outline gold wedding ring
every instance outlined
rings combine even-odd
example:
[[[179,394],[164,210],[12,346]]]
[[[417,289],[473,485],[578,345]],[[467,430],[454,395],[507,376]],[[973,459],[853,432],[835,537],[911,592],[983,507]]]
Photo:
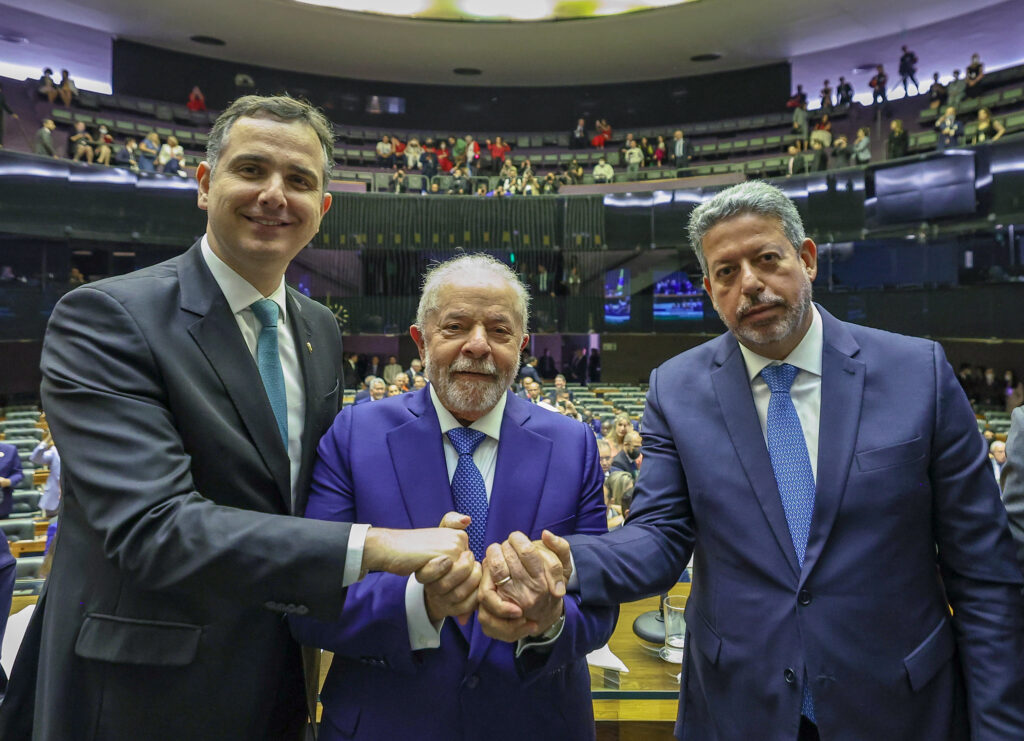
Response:
[[[496,582],[495,586],[501,586],[511,581],[512,581],[512,577],[509,575],[497,582]]]

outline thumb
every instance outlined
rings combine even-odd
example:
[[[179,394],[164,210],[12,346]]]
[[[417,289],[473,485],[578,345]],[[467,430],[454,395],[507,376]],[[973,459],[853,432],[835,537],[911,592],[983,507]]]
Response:
[[[471,521],[471,517],[454,511],[450,511],[443,516],[439,527],[464,530],[468,527]]]

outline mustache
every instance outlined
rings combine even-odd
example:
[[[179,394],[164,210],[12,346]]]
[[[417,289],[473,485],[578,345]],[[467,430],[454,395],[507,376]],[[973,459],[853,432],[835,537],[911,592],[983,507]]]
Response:
[[[760,308],[768,306],[788,306],[786,300],[782,297],[771,294],[763,294],[751,299],[748,298],[737,310],[737,318],[741,319],[756,308]]]
[[[450,364],[448,369],[450,373],[463,372],[468,372],[497,376],[497,369],[492,360],[475,360],[468,358],[458,358]]]

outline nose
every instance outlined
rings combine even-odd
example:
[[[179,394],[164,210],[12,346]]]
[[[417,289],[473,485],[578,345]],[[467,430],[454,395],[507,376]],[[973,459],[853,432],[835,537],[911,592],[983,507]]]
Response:
[[[473,327],[462,348],[463,353],[475,359],[486,357],[490,351],[486,330],[482,325],[478,324]]]
[[[749,262],[744,261],[740,266],[741,287],[744,295],[752,295],[760,293],[763,289],[764,285],[760,277]]]
[[[284,184],[284,179],[280,173],[271,173],[265,180],[259,196],[259,204],[264,207],[273,208],[278,208],[283,207],[286,203]]]

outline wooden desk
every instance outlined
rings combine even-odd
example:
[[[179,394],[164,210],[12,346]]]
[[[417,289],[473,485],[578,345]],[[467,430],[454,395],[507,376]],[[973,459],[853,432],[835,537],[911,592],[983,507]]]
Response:
[[[14,541],[9,543],[11,554],[17,558],[23,555],[42,555],[45,549],[46,541],[46,537],[29,540],[22,540]]]
[[[38,519],[34,521],[34,534],[36,538],[45,537],[50,523],[50,519]]]

